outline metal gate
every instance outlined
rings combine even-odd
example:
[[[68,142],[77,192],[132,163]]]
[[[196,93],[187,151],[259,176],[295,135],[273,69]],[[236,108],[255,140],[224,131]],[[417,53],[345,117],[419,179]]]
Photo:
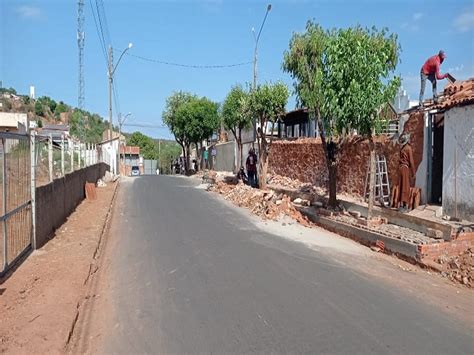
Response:
[[[144,160],[144,174],[147,175],[156,175],[157,165],[157,161],[155,160]]]
[[[0,191],[1,205],[0,230],[0,275],[2,274],[22,256],[26,252],[31,248],[32,236],[32,210],[31,187],[31,157],[30,138],[28,135],[0,132],[0,177],[2,187]]]

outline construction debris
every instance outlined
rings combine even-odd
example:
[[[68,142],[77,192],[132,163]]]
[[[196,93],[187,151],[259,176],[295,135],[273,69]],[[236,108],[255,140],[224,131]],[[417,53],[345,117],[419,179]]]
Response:
[[[453,257],[441,256],[437,261],[441,266],[442,269],[441,274],[451,280],[455,282],[461,283],[469,287],[474,287],[474,248],[470,248],[465,251]]]
[[[209,190],[223,195],[225,199],[232,202],[240,207],[244,207],[251,210],[252,213],[264,219],[277,220],[286,215],[292,218],[307,227],[311,226],[311,222],[297,210],[291,202],[289,196],[282,194],[277,194],[271,190],[265,191],[252,188],[240,182],[237,184],[230,184],[220,181],[210,187]]]

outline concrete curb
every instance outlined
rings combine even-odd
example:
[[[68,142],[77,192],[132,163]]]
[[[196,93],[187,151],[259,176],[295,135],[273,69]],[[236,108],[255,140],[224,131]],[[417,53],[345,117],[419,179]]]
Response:
[[[418,245],[413,243],[393,238],[371,231],[328,218],[317,214],[312,208],[304,207],[298,207],[297,209],[311,221],[321,227],[330,231],[354,240],[364,245],[369,246],[374,245],[377,240],[383,241],[385,245],[385,250],[397,254],[414,261],[418,261]]]

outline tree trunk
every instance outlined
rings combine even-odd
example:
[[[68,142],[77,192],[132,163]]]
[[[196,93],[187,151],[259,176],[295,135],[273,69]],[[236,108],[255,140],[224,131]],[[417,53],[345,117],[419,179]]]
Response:
[[[243,167],[243,151],[242,140],[241,129],[239,129],[238,147],[239,153],[239,165],[238,169],[239,171],[240,167]]]
[[[328,205],[334,209],[337,205],[337,165],[334,163],[330,163],[329,165],[328,163],[329,190],[329,198]]]
[[[268,168],[268,156],[266,153],[266,145],[262,144],[262,154],[260,154],[259,165],[259,173],[258,178],[259,184],[259,188],[263,190],[266,190],[267,186],[266,180]]]
[[[369,141],[370,155],[369,161],[370,163],[369,182],[369,186],[368,209],[368,219],[372,219],[373,215],[374,196],[375,180],[375,171],[376,167],[375,156],[375,150],[374,143],[371,136]],[[364,191],[364,196],[366,193],[366,191]]]

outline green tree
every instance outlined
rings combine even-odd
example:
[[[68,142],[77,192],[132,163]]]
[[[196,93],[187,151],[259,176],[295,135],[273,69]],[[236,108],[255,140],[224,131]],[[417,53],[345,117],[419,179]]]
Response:
[[[204,97],[200,98],[194,97],[192,99],[180,106],[176,113],[185,123],[185,130],[186,134],[189,138],[190,142],[194,144],[198,153],[201,148],[202,141],[210,137],[215,132],[219,125],[220,121],[218,111],[218,104],[211,101]],[[200,154],[198,154],[198,163],[200,163]]]
[[[44,116],[44,113],[43,106],[40,101],[36,101],[35,104],[35,112],[36,116]]]
[[[70,109],[71,108],[62,101],[60,101],[56,106],[54,112],[54,114],[57,119],[59,118],[61,113],[68,112]]]
[[[48,107],[52,114],[53,112],[54,114],[57,105],[56,101],[47,96],[43,96],[39,98],[38,98],[37,102],[38,101],[43,105]]]
[[[245,108],[249,98],[249,92],[243,89],[241,85],[237,85],[232,87],[223,104],[221,112],[223,122],[225,128],[231,131],[237,143],[238,149],[238,157],[239,155],[237,170],[243,165],[242,133],[242,130],[249,128],[252,124],[252,117],[246,113]]]
[[[273,135],[275,124],[285,113],[285,108],[288,100],[289,94],[287,86],[280,82],[274,84],[269,83],[258,86],[250,92],[249,98],[247,101],[245,111],[248,116],[252,117],[256,117],[257,129],[257,139],[259,154],[259,169],[260,177],[259,181],[261,189],[266,189],[266,183],[268,163],[268,155],[273,139]],[[271,132],[269,138],[266,136],[269,131]]]
[[[307,107],[316,119],[320,133],[329,175],[329,206],[336,207],[336,201],[338,156],[348,142],[348,138],[355,132],[369,138],[373,152],[372,133],[379,119],[379,112],[384,104],[392,100],[400,84],[400,78],[392,75],[399,60],[400,48],[396,34],[389,34],[387,30],[367,29],[358,26],[353,28],[326,30],[309,20],[305,32],[292,34],[288,50],[284,53],[283,69],[293,77],[295,92],[300,106]]]
[[[127,141],[127,145],[140,147],[140,152],[141,156],[145,159],[156,160],[158,159],[158,153],[157,146],[153,139],[145,135],[140,132],[134,132],[129,136]]]
[[[184,115],[178,114],[182,107],[184,105],[192,100],[196,99],[196,96],[190,93],[181,91],[173,93],[167,100],[164,111],[162,115],[163,121],[173,134],[175,139],[182,148],[185,164],[185,170],[188,171],[189,167],[189,153],[190,145],[192,141],[192,137],[189,136],[188,124]]]
[[[160,145],[161,147],[159,153],[159,163],[160,171],[164,174],[168,174],[172,173],[171,165],[173,161],[180,157],[181,151],[181,147],[176,142],[170,141],[161,141]]]

